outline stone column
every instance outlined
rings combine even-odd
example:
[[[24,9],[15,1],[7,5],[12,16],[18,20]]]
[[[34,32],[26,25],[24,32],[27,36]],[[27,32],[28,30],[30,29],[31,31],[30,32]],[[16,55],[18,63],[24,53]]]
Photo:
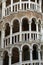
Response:
[[[31,65],[33,65],[32,62],[32,49],[30,49],[30,57]]]
[[[11,54],[9,54],[9,65],[11,65]]]
[[[22,9],[21,2],[21,0],[20,1],[20,9]]]
[[[12,29],[13,25],[11,23],[10,28],[10,44],[12,44]]]
[[[29,23],[29,33],[30,31],[29,37],[30,42],[31,40],[31,20]]]
[[[6,4],[6,0],[2,0],[2,17],[5,16],[5,12]]]
[[[3,27],[1,33],[1,48],[4,48],[4,43],[5,31],[5,27]]]
[[[40,49],[38,49],[38,53],[39,65],[41,65],[41,58],[40,53]]]
[[[29,10],[30,8],[30,0],[29,1]]]
[[[21,53],[19,55],[19,59],[20,65],[22,65],[22,51],[18,52]]]
[[[19,26],[20,30],[19,28],[20,36],[20,41],[22,41],[22,33],[21,35],[22,31],[22,23],[20,21],[19,25],[20,23],[20,28]]]
[[[11,12],[13,12],[13,0],[11,0]]]

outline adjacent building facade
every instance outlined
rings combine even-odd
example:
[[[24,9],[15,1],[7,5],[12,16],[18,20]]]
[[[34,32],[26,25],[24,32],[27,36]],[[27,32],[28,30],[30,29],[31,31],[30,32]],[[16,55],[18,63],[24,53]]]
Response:
[[[43,1],[41,0],[4,0],[0,1],[0,65],[43,65]]]

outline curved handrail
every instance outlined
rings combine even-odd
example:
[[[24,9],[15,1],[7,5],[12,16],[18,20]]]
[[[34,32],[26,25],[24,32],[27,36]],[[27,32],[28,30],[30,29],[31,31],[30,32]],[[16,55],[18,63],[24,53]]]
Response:
[[[38,3],[37,2],[37,6],[35,2],[30,2],[32,1],[28,2],[30,1],[21,1],[21,3],[19,2],[13,3],[11,7],[11,4],[5,8],[5,12],[6,14],[4,15],[8,15],[11,14],[11,10],[9,9],[12,9],[12,14],[14,12],[15,13],[19,11],[23,11],[30,10],[35,11],[33,10],[38,11],[40,11],[40,7]],[[20,7],[21,7],[21,8],[20,9]]]

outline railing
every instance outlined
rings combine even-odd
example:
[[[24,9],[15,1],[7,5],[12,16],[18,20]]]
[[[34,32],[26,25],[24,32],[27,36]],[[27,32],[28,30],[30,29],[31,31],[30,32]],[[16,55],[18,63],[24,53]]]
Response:
[[[18,63],[11,64],[14,65],[20,65],[19,61]]]
[[[8,15],[10,15],[11,11],[11,5],[10,5],[6,7],[5,10],[5,16]]]
[[[10,35],[4,38],[4,47],[6,47],[9,43],[10,45]]]
[[[32,32],[26,31],[25,32],[21,32],[20,34],[20,32],[12,34],[13,35],[10,37],[10,35],[4,38],[4,46],[8,46],[6,45],[10,44],[11,39],[10,41],[10,39],[12,37],[12,44],[19,43],[17,42],[24,41],[22,42],[28,41],[26,42],[30,41],[30,37],[32,41],[33,40],[39,40],[40,36],[39,33],[31,31]],[[20,41],[20,37],[21,35],[21,39]]]
[[[5,17],[6,15],[10,15],[11,14],[11,9],[12,9],[12,12],[14,12],[15,13],[19,11],[35,10],[35,11],[40,11],[40,7],[39,4],[36,5],[36,3],[35,2],[31,2],[29,3],[29,1],[24,1],[20,3],[20,2],[14,3],[12,4],[12,6],[10,5],[5,8]],[[11,8],[12,7],[12,8]]]
[[[29,61],[22,61],[21,65],[38,65],[43,65],[43,61],[41,64],[38,60],[35,60],[31,62]],[[14,63],[16,64],[11,64],[14,65],[20,65],[19,63]]]

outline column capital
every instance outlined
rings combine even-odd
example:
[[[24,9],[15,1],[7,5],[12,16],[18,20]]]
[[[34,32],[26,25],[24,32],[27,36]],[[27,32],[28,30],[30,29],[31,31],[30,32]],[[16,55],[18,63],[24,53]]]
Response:
[[[19,52],[22,52],[22,50],[19,50]]]
[[[10,24],[10,27],[13,27],[13,24]]]
[[[33,50],[31,47],[30,49],[31,53]]]
[[[4,26],[3,25],[2,30],[5,30],[7,28]]]
[[[35,24],[38,24],[38,21],[36,21]]]
[[[29,21],[29,25],[31,25],[31,23],[33,22]]]
[[[12,55],[11,53],[8,54],[10,58]]]

